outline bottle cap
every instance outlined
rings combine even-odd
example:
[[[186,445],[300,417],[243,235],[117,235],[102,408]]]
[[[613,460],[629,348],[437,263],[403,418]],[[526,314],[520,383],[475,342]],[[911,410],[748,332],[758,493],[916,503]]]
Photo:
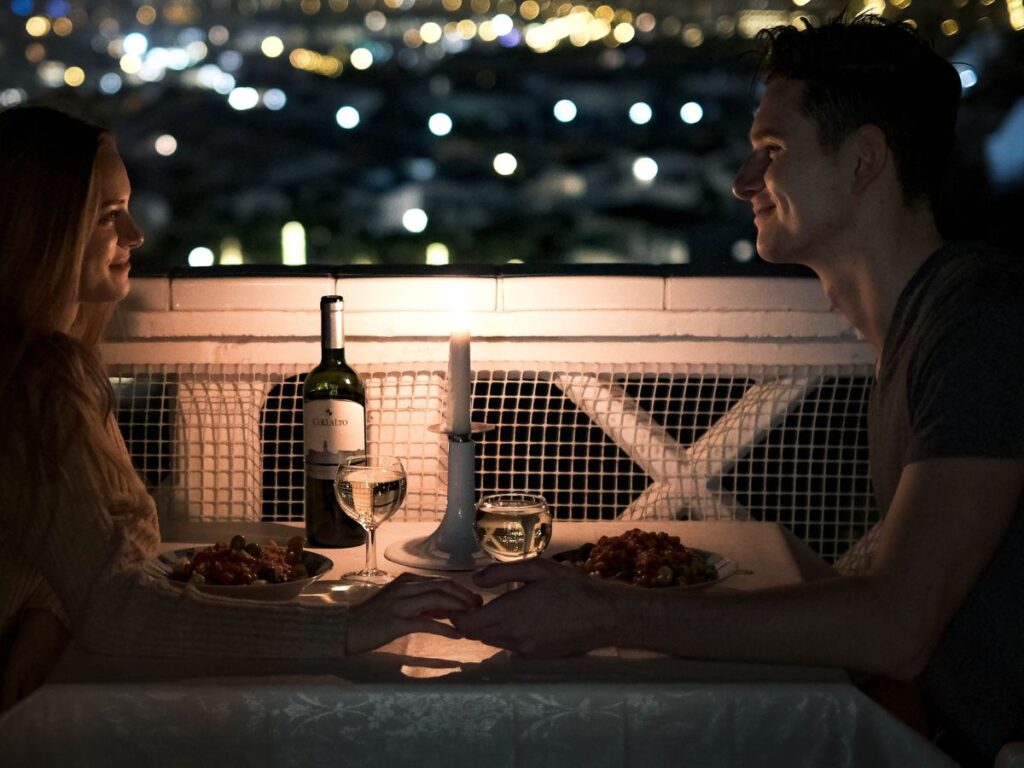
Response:
[[[322,308],[328,306],[332,304],[343,304],[344,301],[343,296],[337,295],[328,295],[322,297],[320,303]]]

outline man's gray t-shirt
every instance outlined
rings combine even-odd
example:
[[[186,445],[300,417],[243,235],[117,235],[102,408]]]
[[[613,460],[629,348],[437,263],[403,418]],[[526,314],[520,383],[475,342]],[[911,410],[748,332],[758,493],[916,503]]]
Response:
[[[886,339],[869,410],[871,469],[876,497],[883,515],[888,509],[904,466],[924,459],[954,457],[1024,458],[1024,262],[978,246],[954,245],[939,249],[914,275],[900,296]],[[944,633],[919,682],[931,713],[989,760],[1005,742],[1024,739],[1024,497],[1013,522],[991,562]]]

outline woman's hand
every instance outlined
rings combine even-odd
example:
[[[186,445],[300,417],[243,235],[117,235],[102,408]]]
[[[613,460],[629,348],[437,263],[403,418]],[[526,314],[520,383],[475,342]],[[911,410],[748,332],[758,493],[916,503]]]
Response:
[[[435,620],[455,617],[480,605],[482,601],[479,595],[449,580],[419,576],[411,573],[403,573],[373,596],[350,610],[347,640],[347,653],[353,654],[369,651],[406,634],[420,632],[435,634],[451,638],[459,638],[463,635],[448,624]]]
[[[535,558],[525,561],[488,566],[474,575],[475,582],[482,587],[494,587],[512,581],[524,582],[523,586],[499,596],[479,610],[453,617],[454,624],[466,637],[509,650],[524,656],[547,657],[578,655],[603,646],[630,644],[635,623],[623,614],[630,601],[617,599],[625,596],[620,586],[584,574],[576,569],[544,559]]]
[[[28,695],[42,684],[59,660],[70,639],[70,634],[61,621],[52,613],[47,610],[35,609],[26,612],[20,623],[3,672],[0,694],[0,711],[4,711]]]

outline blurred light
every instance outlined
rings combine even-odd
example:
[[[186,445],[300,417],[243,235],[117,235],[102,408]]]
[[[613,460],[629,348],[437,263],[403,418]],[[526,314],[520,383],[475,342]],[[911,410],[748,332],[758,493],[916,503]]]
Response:
[[[431,133],[436,136],[447,136],[451,131],[453,126],[453,122],[449,115],[439,112],[430,116],[428,120],[428,128]]]
[[[370,31],[379,32],[383,30],[387,25],[387,18],[381,11],[371,11],[366,16],[364,20],[365,25]]]
[[[647,124],[652,119],[653,113],[652,108],[646,102],[636,102],[629,108],[629,118],[634,124],[641,125]]]
[[[436,175],[436,165],[432,159],[428,158],[414,158],[408,161],[408,172],[411,178],[421,182],[431,181]]]
[[[697,24],[687,24],[683,31],[682,37],[685,45],[692,48],[700,46],[704,41],[704,32]]]
[[[371,51],[366,48],[358,48],[353,50],[350,56],[351,65],[358,70],[365,70],[372,66],[373,62],[373,55]]]
[[[59,62],[51,61],[44,61],[38,67],[37,71],[38,75],[45,85],[55,88],[64,84],[64,77],[65,69],[64,65]]]
[[[426,264],[440,266],[449,264],[450,254],[448,247],[444,243],[435,242],[428,245],[426,249]]]
[[[64,74],[64,82],[71,87],[79,87],[85,82],[85,76],[84,72],[80,67],[72,66],[67,69]]]
[[[703,109],[699,103],[691,101],[684,104],[680,110],[680,118],[684,123],[692,125],[698,123],[703,117]]]
[[[34,4],[34,0],[12,0],[11,5],[11,10],[17,15],[22,16],[26,16],[32,12]]]
[[[40,43],[36,42],[26,46],[25,56],[28,61],[34,63],[39,63],[46,57],[46,48]]]
[[[559,122],[566,123],[570,122],[577,117],[578,111],[576,104],[572,101],[568,99],[561,99],[554,105],[553,112],[555,117]]]
[[[731,251],[732,258],[736,261],[742,263],[750,262],[756,256],[756,251],[753,244],[747,239],[736,240],[732,246]]]
[[[178,144],[174,136],[169,134],[165,134],[160,136],[155,140],[154,145],[155,150],[159,155],[167,157],[172,155],[176,152]]]
[[[491,19],[491,23],[494,31],[497,36],[503,36],[511,32],[514,27],[514,22],[506,13],[500,13]]]
[[[136,18],[139,23],[143,25],[151,25],[156,21],[157,15],[156,9],[151,5],[146,4],[139,7],[136,13]]]
[[[208,30],[208,40],[215,45],[223,45],[229,41],[230,33],[228,29],[221,25],[215,25]]]
[[[656,19],[650,12],[644,12],[637,15],[636,24],[638,30],[645,33],[653,31],[656,25]]]
[[[808,4],[810,0],[792,0],[794,5],[798,7],[802,7]]]
[[[422,25],[419,30],[420,37],[424,43],[431,44],[436,43],[442,38],[442,30],[439,24],[432,22],[427,22]]]
[[[1007,0],[1007,9],[1010,23],[1014,30],[1019,31],[1024,30],[1024,0]]]
[[[251,109],[255,107],[259,104],[260,100],[258,92],[253,87],[235,87],[228,95],[228,104],[234,109],[238,111],[243,111]]]
[[[631,24],[623,22],[616,25],[613,30],[613,36],[616,41],[622,44],[630,42],[635,37],[635,31]]]
[[[642,183],[650,183],[655,179],[658,173],[658,165],[651,157],[641,157],[633,162],[632,171],[635,179]]]
[[[120,58],[119,63],[121,70],[127,74],[136,74],[142,69],[142,60],[138,55],[132,54],[125,54]]]
[[[224,265],[239,265],[244,263],[244,259],[240,241],[237,238],[228,236],[221,241],[221,246],[219,260],[219,264]]]
[[[405,211],[402,217],[402,223],[406,230],[412,233],[420,233],[424,231],[428,223],[428,217],[425,211],[419,208],[413,208]]]
[[[206,247],[196,247],[188,254],[188,264],[192,267],[208,267],[214,265],[214,254],[212,250]]]
[[[37,37],[42,37],[49,33],[51,26],[50,21],[46,18],[42,16],[33,16],[26,21],[25,26],[26,31],[30,36]]]
[[[941,25],[942,34],[948,37],[956,35],[959,31],[959,25],[954,19],[945,19]]]
[[[177,71],[182,71],[188,68],[192,62],[187,52],[182,48],[172,48],[163,52],[163,62],[167,68]]]
[[[292,266],[306,265],[306,239],[305,230],[302,224],[296,221],[291,221],[283,225],[281,232],[282,264]]]
[[[958,71],[962,87],[966,90],[975,86],[978,82],[978,78],[975,70],[968,65],[964,64],[956,64],[955,66]]]
[[[528,21],[535,19],[540,14],[540,7],[535,0],[525,0],[520,6],[519,13],[522,18]]]
[[[264,93],[262,98],[264,106],[271,111],[277,111],[281,109],[286,105],[287,99],[286,95],[282,90],[275,88],[271,88]]]
[[[65,37],[69,36],[73,30],[73,24],[70,19],[64,17],[54,19],[52,26],[53,31],[57,36]]]
[[[232,50],[228,50],[221,53],[218,57],[218,63],[221,68],[226,71],[231,72],[237,71],[241,66],[243,62],[242,56],[236,51]]]
[[[477,30],[477,35],[480,40],[484,42],[492,42],[499,38],[491,21],[492,20],[483,20],[480,24]]]
[[[493,167],[496,173],[503,176],[508,176],[514,174],[518,166],[518,162],[514,155],[507,153],[500,153],[494,157],[493,163]]]
[[[190,27],[181,31],[177,37],[178,44],[187,48],[189,44],[196,42],[202,42],[205,36],[202,30],[196,27]]]
[[[10,107],[19,104],[26,100],[27,96],[26,92],[21,89],[15,88],[8,88],[0,92],[0,107]]]
[[[336,112],[336,121],[341,128],[346,129],[353,129],[360,123],[360,115],[357,109],[351,106],[343,106]]]
[[[260,47],[263,54],[269,58],[277,58],[283,53],[284,49],[283,41],[278,36],[268,36],[262,40]]]
[[[110,95],[116,94],[121,90],[123,82],[121,77],[117,74],[112,72],[108,72],[102,76],[99,81],[99,89],[104,93]]]
[[[147,50],[149,46],[148,38],[144,34],[135,32],[126,35],[122,43],[122,48],[125,53],[141,57]]]
[[[190,64],[194,64],[205,59],[208,54],[208,48],[205,43],[198,41],[194,41],[187,44],[185,50],[188,56]]]

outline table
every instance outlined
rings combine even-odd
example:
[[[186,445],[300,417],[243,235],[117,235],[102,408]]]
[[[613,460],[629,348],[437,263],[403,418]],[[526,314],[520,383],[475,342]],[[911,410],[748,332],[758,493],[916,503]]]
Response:
[[[126,660],[88,655],[73,649],[44,688],[0,719],[0,754],[9,765],[66,764],[70,754],[75,765],[211,765],[226,761],[246,766],[310,765],[463,766],[862,766],[953,766],[944,755],[860,693],[843,670],[697,662],[626,650],[604,649],[577,659],[526,660],[476,642],[415,634],[370,653],[340,661],[234,661]],[[787,530],[773,524],[750,522],[657,522],[657,528],[682,536],[684,543],[730,556],[745,571],[710,589],[755,589],[829,575],[829,569]],[[219,539],[236,532],[292,535],[288,527],[206,524],[164,531],[167,549]],[[635,523],[556,523],[550,553],[634,527]],[[391,541],[427,534],[437,523],[387,523],[378,534],[381,553]],[[362,550],[319,550],[336,561],[330,578],[361,565]],[[303,600],[352,599],[325,580]]]

